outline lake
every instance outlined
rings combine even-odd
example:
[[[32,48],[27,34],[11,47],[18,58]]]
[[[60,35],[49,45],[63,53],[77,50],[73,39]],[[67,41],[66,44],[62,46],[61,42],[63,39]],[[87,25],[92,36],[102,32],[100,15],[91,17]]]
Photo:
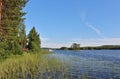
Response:
[[[69,64],[70,68],[71,68],[70,71],[74,77],[74,79],[78,79],[78,76],[82,75],[86,75],[85,74],[91,79],[120,79],[120,50],[84,50],[78,51],[62,50],[56,50],[52,51],[55,53],[49,55],[49,57],[55,58],[65,63]],[[69,74],[69,71],[68,72]]]

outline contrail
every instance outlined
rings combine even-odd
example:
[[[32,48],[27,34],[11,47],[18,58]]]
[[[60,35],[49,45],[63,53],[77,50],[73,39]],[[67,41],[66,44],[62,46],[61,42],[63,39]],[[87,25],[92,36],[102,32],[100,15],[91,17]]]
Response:
[[[85,11],[83,11],[82,13],[81,11],[80,17],[81,21],[88,27],[95,32],[96,32],[96,34],[102,38],[105,38],[103,35],[102,31],[101,31],[97,28],[88,22],[86,20],[86,16],[87,16]]]
[[[103,34],[99,29],[92,25],[88,23],[86,23],[84,24],[95,32],[98,33],[96,34],[103,38],[105,38],[103,35]]]
[[[80,15],[81,21],[85,22],[84,21],[86,20],[86,12],[84,10],[83,13],[82,11]]]

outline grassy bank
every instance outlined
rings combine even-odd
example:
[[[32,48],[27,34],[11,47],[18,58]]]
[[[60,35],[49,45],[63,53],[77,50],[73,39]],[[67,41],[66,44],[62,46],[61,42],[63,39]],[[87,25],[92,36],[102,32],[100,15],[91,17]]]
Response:
[[[60,74],[61,68],[64,67],[60,65],[63,64],[59,61],[54,59],[49,59],[49,60],[44,57],[43,54],[44,53],[49,53],[45,51],[41,51],[40,53],[33,54],[25,53],[22,55],[14,56],[10,57],[2,62],[0,64],[0,79],[55,79],[55,77],[59,77],[57,76],[59,72]],[[62,76],[60,77],[62,77],[65,75],[62,73],[61,72]],[[52,76],[50,75],[51,73],[52,75]]]
[[[0,79],[74,79],[74,77],[71,71],[67,71],[70,69],[68,69],[68,65],[63,63],[60,61],[53,58],[46,58],[45,56],[46,54],[50,54],[50,53],[46,51],[42,51],[39,53],[25,53],[22,55],[12,56],[1,62],[0,63]],[[79,76],[79,79],[87,79],[87,76],[86,76],[82,75],[84,76]]]

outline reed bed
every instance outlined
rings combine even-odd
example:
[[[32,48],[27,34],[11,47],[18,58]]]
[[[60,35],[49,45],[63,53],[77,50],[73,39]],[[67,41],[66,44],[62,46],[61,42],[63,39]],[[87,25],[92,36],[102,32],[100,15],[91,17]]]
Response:
[[[46,53],[49,53],[45,51],[41,51],[40,53],[32,54],[28,53],[24,53],[23,55],[14,56],[10,57],[2,62],[0,62],[0,79],[74,79],[75,77],[72,73],[71,71],[69,75],[68,73],[68,65],[65,64],[61,62],[60,61],[53,58],[45,58],[45,56],[42,56]],[[81,76],[76,79],[87,79],[87,77],[85,76]]]
[[[63,69],[63,66],[61,62],[55,59],[49,59],[49,60],[44,57],[43,54],[40,54],[43,53],[47,53],[43,51],[41,53],[31,54],[27,53],[22,54],[24,55],[18,56],[13,56],[7,59],[0,63],[0,79],[65,79],[65,78],[67,79],[66,75],[66,71],[67,70]],[[65,66],[64,67],[65,69]]]

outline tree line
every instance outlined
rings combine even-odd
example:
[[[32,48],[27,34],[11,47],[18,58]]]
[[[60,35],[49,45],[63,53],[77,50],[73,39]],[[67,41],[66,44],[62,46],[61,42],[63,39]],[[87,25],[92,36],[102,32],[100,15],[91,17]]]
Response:
[[[74,43],[68,48],[69,47],[61,47],[60,50],[80,50],[80,44]]]
[[[93,46],[80,47],[80,44],[74,43],[70,46],[72,47],[61,47],[60,50],[119,50],[120,49],[120,45],[107,45],[97,46],[91,47]]]
[[[6,57],[12,54],[14,55],[18,54],[22,54],[24,51],[25,50],[31,51],[34,52],[38,52],[40,49],[40,42],[41,44],[40,40],[39,35],[36,31],[35,27],[32,28],[28,35],[26,35],[26,29],[25,29],[26,27],[24,22],[25,18],[24,17],[26,13],[26,12],[23,11],[23,9],[28,1],[29,0],[2,0],[1,13],[0,30],[0,57]]]

